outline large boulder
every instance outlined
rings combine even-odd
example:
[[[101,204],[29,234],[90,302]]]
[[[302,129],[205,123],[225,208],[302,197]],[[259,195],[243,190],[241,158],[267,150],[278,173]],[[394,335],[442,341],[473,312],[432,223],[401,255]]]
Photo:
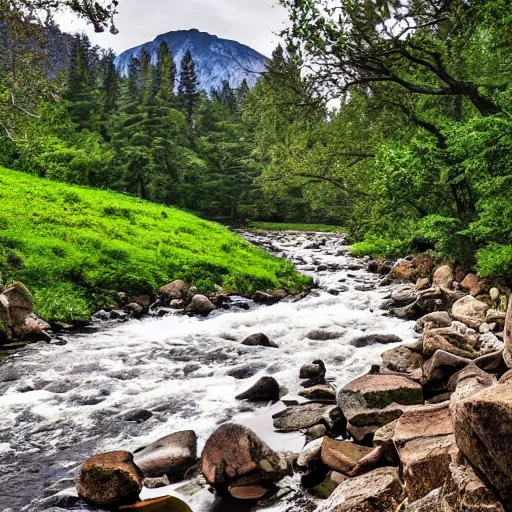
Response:
[[[432,285],[435,288],[450,288],[453,282],[454,278],[452,269],[449,265],[445,265],[437,269],[434,273]]]
[[[485,287],[485,281],[479,278],[477,275],[470,273],[462,280],[461,284],[462,288],[475,297],[479,295],[484,291]]]
[[[372,448],[358,445],[348,441],[337,441],[328,437],[324,437],[321,450],[321,456],[322,460],[327,466],[333,470],[349,476],[354,469],[361,460],[372,452]]]
[[[512,449],[512,387],[510,383],[491,386],[475,394],[469,394],[469,389],[465,394],[465,398],[452,396],[452,411],[456,441],[461,452],[484,479],[489,483],[503,503],[510,503],[512,499],[512,460],[510,456]],[[471,383],[473,379],[468,379],[458,385]]]
[[[100,506],[113,506],[138,502],[139,495],[143,487],[143,475],[141,471],[134,463],[132,454],[124,451],[119,451],[96,455],[87,460],[82,466],[76,481],[76,485],[79,496],[88,502]]]
[[[200,294],[196,294],[192,299],[190,303],[186,309],[186,312],[192,314],[206,316],[216,309],[215,305],[205,296]]]
[[[147,447],[137,452],[134,456],[135,463],[142,471],[145,477],[155,478],[166,475],[172,480],[182,477],[185,473],[197,463],[197,435],[192,431],[185,431],[172,434],[158,440]]]
[[[391,371],[402,373],[410,373],[422,367],[424,360],[423,356],[419,353],[411,350],[403,345],[382,353],[382,357],[383,361],[382,368]]]
[[[316,512],[395,512],[404,499],[404,491],[396,468],[384,467],[375,470],[359,477],[343,481],[331,495],[331,496],[320,505]]]
[[[201,471],[208,483],[214,487],[221,495],[229,492],[233,496],[239,497],[244,493],[240,487],[266,486],[283,478],[290,471],[287,461],[272,450],[248,428],[235,424],[224,424],[214,432],[207,442],[201,456]],[[235,494],[229,491],[236,489]]]
[[[181,280],[176,280],[160,288],[157,293],[157,296],[160,302],[164,305],[169,305],[172,300],[181,300],[186,298],[187,288],[185,282]]]
[[[472,328],[478,328],[486,319],[486,313],[489,308],[488,304],[480,301],[471,295],[467,295],[456,301],[452,307],[452,316],[456,319]]]
[[[247,400],[251,402],[270,401],[278,401],[280,396],[280,390],[278,382],[272,377],[264,376],[257,381],[250,389],[236,396],[236,399],[241,400]]]
[[[423,403],[423,395],[421,385],[405,377],[392,375],[375,375],[369,374],[352,381],[338,392],[337,402],[345,417],[348,422],[348,430],[356,440],[361,441],[367,436],[372,434],[381,427],[399,418],[407,406],[421,404]]]
[[[435,489],[442,486],[448,474],[454,442],[453,429],[448,404],[425,406],[405,411],[395,426],[393,440],[397,449],[402,465],[407,494],[411,503],[425,496]]]
[[[423,355],[428,359],[434,355],[436,351],[441,350],[465,358],[474,359],[483,354],[477,349],[478,341],[476,334],[470,334],[462,333],[451,326],[450,328],[431,329],[426,331],[422,339],[423,344],[422,351]]]
[[[449,313],[445,311],[437,311],[426,315],[419,319],[416,325],[415,329],[417,332],[421,332],[425,329],[446,328],[452,326],[452,319]]]
[[[419,255],[411,260],[402,260],[394,266],[389,275],[389,281],[395,281],[393,280],[415,282],[420,278],[429,278],[432,274],[434,267],[434,262],[432,258],[424,255]]]
[[[418,292],[415,286],[411,284],[405,284],[399,286],[392,291],[391,295],[391,299],[396,307],[406,306],[415,302],[418,297]]]

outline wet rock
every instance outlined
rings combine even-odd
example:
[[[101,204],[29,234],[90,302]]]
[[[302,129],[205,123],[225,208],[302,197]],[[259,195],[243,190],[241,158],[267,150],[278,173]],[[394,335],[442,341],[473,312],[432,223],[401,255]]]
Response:
[[[325,436],[321,449],[321,457],[323,462],[330,468],[345,475],[350,476],[353,470],[362,459],[371,453],[373,449],[363,446],[358,445],[348,441],[337,441]]]
[[[320,360],[317,360],[313,362],[313,364],[301,366],[299,377],[301,379],[316,379],[325,377],[326,373],[326,368],[324,363]]]
[[[449,328],[452,324],[452,319],[449,313],[444,311],[439,311],[437,312],[429,313],[418,320],[415,330],[418,332],[422,332],[426,328]]]
[[[129,422],[141,423],[147,421],[153,416],[152,412],[144,409],[135,409],[124,413],[121,416],[122,420]]]
[[[130,505],[119,507],[119,510],[125,512],[192,512],[192,510],[185,502],[175,497],[167,496],[143,501]]]
[[[469,294],[455,302],[452,307],[452,316],[457,320],[473,328],[477,328],[485,321],[486,313],[489,308],[487,304],[478,300]]]
[[[331,386],[327,385],[316,385],[303,390],[298,393],[300,397],[301,396],[310,400],[318,400],[325,401],[336,402],[336,391]]]
[[[232,369],[227,372],[227,375],[232,377],[238,380],[244,380],[253,376],[257,374],[261,369],[265,368],[265,364],[261,363],[251,363],[253,364],[248,364],[237,367]]]
[[[278,481],[288,473],[289,469],[286,461],[272,450],[248,428],[234,424],[225,424],[212,434],[206,444],[201,457],[201,470],[208,483],[213,486],[221,493],[226,492],[230,488],[241,486],[262,485]]]
[[[133,503],[137,501],[143,486],[143,474],[133,461],[133,456],[130,452],[117,451],[93,456],[82,465],[76,484],[79,496],[92,504],[102,506],[109,506]]]
[[[341,483],[327,500],[322,503],[316,511],[319,512],[395,512],[404,499],[404,491],[398,475],[398,469],[386,467],[380,468],[359,477],[347,480]]]
[[[181,280],[176,280],[158,289],[157,295],[159,302],[163,305],[169,305],[172,300],[184,300],[186,296],[187,288],[185,283]]]
[[[415,302],[418,297],[418,293],[414,285],[409,284],[405,284],[398,287],[393,290],[391,294],[391,298],[395,306],[398,307],[406,306]]]
[[[109,320],[126,320],[128,316],[126,312],[121,310],[111,310],[109,314]]]
[[[454,279],[452,268],[448,265],[445,265],[437,269],[434,273],[432,285],[435,288],[450,288]]]
[[[333,405],[325,404],[310,403],[306,404],[289,407],[283,411],[273,415],[274,427],[278,432],[293,432],[309,428],[320,423],[326,422],[328,413],[333,409]]]
[[[144,487],[148,488],[149,489],[155,489],[165,487],[171,485],[171,481],[167,475],[162,476],[164,477],[154,477],[156,478],[146,477],[144,480]]]
[[[197,287],[195,286],[191,286],[187,291],[185,299],[187,303],[188,303],[192,302],[193,298],[197,295]]]
[[[354,339],[349,343],[357,348],[361,348],[376,344],[389,344],[400,343],[404,340],[398,336],[389,334],[387,335],[371,334],[373,335],[362,336]]]
[[[503,503],[510,503],[512,499],[512,473],[510,469],[510,459],[509,455],[512,449],[512,387],[509,383],[492,386],[464,399],[460,400],[456,397],[457,391],[452,397],[452,411],[454,428],[457,444],[461,452],[473,466],[497,492]],[[464,381],[460,386],[469,381]]]
[[[196,294],[193,298],[186,310],[187,313],[195,314],[199,315],[206,316],[216,309],[215,305],[205,296],[200,294]]]
[[[258,333],[250,336],[245,339],[242,343],[242,345],[249,346],[260,346],[270,348],[278,348],[276,344],[270,341],[266,335],[262,333]]]
[[[327,434],[328,430],[326,426],[323,424],[319,424],[309,428],[306,433],[306,442],[310,442],[323,437]]]
[[[424,403],[421,385],[405,377],[386,375],[366,375],[351,382],[338,392],[337,401],[338,405],[343,412],[348,422],[355,427],[372,427],[374,432],[380,427],[395,420],[401,416],[404,410],[403,406],[420,404]]]
[[[331,331],[320,329],[314,329],[307,334],[306,337],[307,338],[314,341],[326,341],[340,339],[343,335],[343,333],[338,331]]]
[[[124,308],[126,313],[130,316],[134,318],[138,318],[139,319],[143,317],[145,312],[144,308],[140,305],[136,303],[129,303]]]
[[[263,377],[249,389],[243,393],[239,394],[236,398],[238,400],[247,400],[251,402],[268,401],[278,401],[280,396],[280,390],[278,382],[272,377]]]
[[[297,460],[297,466],[301,468],[306,468],[311,465],[313,461],[315,461],[321,458],[322,446],[324,441],[323,437],[314,440],[310,442],[304,447],[299,456]]]
[[[470,273],[462,280],[461,284],[462,288],[468,291],[471,295],[475,297],[479,295],[484,291],[485,287],[485,281],[480,278],[474,274]]]
[[[382,368],[391,371],[402,373],[410,373],[422,367],[424,360],[423,356],[419,353],[415,352],[404,346],[400,346],[385,352],[382,354],[383,362]]]
[[[268,305],[272,305],[275,304],[280,301],[280,298],[274,296],[269,293],[261,291],[256,291],[252,297],[252,300],[258,304]]]
[[[172,480],[182,476],[197,463],[197,435],[192,431],[182,431],[167,436],[158,440],[135,454],[134,457],[135,464],[141,469],[145,477],[156,478],[166,475]]]
[[[143,309],[146,313],[149,309],[151,305],[151,297],[148,295],[139,295],[141,296],[137,296],[131,297],[131,298],[128,302],[131,304],[136,304],[143,308]]]
[[[258,500],[262,498],[269,492],[269,488],[259,485],[233,485],[228,488],[230,495],[234,498],[238,500]]]
[[[454,446],[453,428],[448,403],[440,405],[426,406],[406,411],[397,422],[394,431],[393,440],[397,449],[402,465],[407,494],[410,502],[416,501],[443,485],[448,475],[451,458],[451,452]]]

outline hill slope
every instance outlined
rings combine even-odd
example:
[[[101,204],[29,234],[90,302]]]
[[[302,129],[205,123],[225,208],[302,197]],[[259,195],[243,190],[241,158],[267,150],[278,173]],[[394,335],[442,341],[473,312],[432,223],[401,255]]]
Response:
[[[130,61],[134,57],[139,58],[143,48],[150,54],[153,64],[158,63],[158,49],[163,41],[167,42],[179,71],[181,62],[187,50],[191,51],[196,67],[200,89],[209,92],[213,89],[220,90],[224,81],[228,81],[232,88],[238,88],[245,79],[252,88],[266,67],[266,58],[251,48],[235,41],[225,40],[209,34],[193,29],[192,30],[176,31],[158,36],[154,41],[126,51],[119,55],[115,62],[118,71],[126,77],[128,73]]]
[[[114,304],[118,291],[129,295],[151,293],[174,279],[182,279],[204,291],[214,291],[214,284],[226,289],[248,294],[258,289],[279,288],[296,291],[308,284],[308,279],[298,274],[293,266],[254,247],[222,226],[202,220],[187,213],[115,193],[66,185],[0,168],[0,201],[2,205],[0,220],[0,273],[4,282],[15,279],[23,281],[35,295],[38,314],[49,321],[70,321],[87,320],[95,310]]]

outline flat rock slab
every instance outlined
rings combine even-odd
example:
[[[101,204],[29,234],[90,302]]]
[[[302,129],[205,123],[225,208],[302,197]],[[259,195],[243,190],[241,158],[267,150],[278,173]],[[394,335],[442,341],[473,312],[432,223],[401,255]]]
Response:
[[[168,496],[159,498],[142,501],[132,505],[124,506],[119,507],[119,510],[125,512],[192,512],[192,509],[186,504],[178,498]]]
[[[333,409],[333,405],[327,404],[307,403],[309,404],[300,405],[289,407],[283,411],[278,413],[273,416],[274,423],[274,428],[280,432],[293,432],[309,428],[322,422],[322,421],[329,411]]]
[[[320,505],[316,512],[395,512],[404,499],[404,490],[399,478],[398,470],[395,468],[386,467],[377,469],[369,473],[355,478],[346,480],[339,485],[330,497]]]

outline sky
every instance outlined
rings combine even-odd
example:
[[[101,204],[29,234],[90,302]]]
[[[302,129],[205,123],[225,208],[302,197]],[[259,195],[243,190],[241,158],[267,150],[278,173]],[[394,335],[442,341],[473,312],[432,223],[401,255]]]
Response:
[[[266,56],[270,56],[279,39],[275,34],[281,30],[286,19],[286,10],[277,4],[277,0],[119,0],[119,13],[116,18],[116,25],[120,32],[117,36],[107,32],[96,35],[92,29],[70,15],[58,15],[57,20],[64,31],[70,32],[85,31],[90,37],[93,43],[105,48],[113,48],[117,53],[153,40],[158,35],[171,31],[195,28],[226,39],[232,39],[251,47]]]

